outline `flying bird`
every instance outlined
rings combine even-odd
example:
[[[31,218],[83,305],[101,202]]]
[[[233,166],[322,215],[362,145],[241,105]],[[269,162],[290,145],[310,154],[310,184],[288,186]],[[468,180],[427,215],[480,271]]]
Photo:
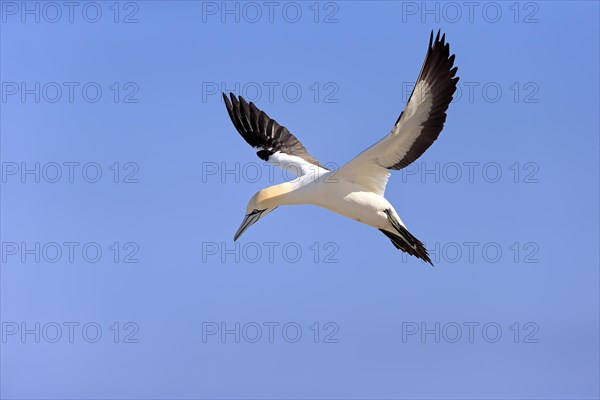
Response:
[[[455,55],[450,55],[449,45],[439,31],[434,41],[432,30],[424,63],[408,102],[389,134],[336,171],[330,171],[321,165],[292,133],[250,102],[249,105],[240,95],[239,100],[230,92],[231,102],[223,92],[224,101],[233,124],[243,139],[255,149],[259,158],[277,166],[296,173],[298,178],[258,191],[249,201],[244,219],[234,236],[234,242],[252,225],[281,205],[311,204],[324,208],[378,229],[389,238],[396,248],[433,265],[424,244],[410,233],[384,194],[391,170],[399,170],[409,165],[421,156],[438,137],[444,125],[447,110],[459,79],[456,75],[457,67],[453,67]]]

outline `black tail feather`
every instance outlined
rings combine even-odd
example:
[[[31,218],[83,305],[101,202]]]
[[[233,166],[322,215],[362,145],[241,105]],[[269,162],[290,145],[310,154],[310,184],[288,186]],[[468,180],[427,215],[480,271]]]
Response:
[[[413,236],[409,231],[393,218],[391,213],[389,210],[385,210],[389,220],[397,231],[397,234],[381,229],[379,230],[388,237],[396,248],[427,262],[433,266],[433,264],[423,243]]]
[[[427,251],[422,242],[421,242],[409,233],[411,239],[407,239],[411,244],[407,244],[405,240],[400,236],[385,230],[380,229],[380,231],[386,235],[391,241],[396,248],[401,250],[411,255],[421,259],[427,262],[433,266],[433,264],[429,256]]]

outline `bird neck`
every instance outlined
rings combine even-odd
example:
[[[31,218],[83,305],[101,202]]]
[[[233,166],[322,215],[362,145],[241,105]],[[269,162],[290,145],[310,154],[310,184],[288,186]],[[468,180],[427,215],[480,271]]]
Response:
[[[297,190],[304,185],[299,180],[295,181],[286,182],[268,187],[262,191],[265,198],[265,201],[270,209],[281,205],[287,205],[302,204],[301,192]]]

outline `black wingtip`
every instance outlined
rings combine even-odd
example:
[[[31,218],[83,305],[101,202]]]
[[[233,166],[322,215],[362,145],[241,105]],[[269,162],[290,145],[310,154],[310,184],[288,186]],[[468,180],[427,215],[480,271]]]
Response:
[[[226,94],[223,91],[222,96],[223,94],[223,100],[231,120],[232,120],[235,126],[235,118],[233,113],[233,111],[234,113],[232,104],[229,100]]]
[[[438,44],[443,46],[446,45],[445,35],[446,34],[441,32],[441,29],[438,29],[437,34],[436,32],[435,41],[433,38],[434,30],[431,30],[430,35],[429,45],[430,47],[435,46],[439,45]]]
[[[248,104],[244,98],[241,96],[237,96],[239,97],[239,101],[243,108],[244,107],[246,110],[248,106]]]

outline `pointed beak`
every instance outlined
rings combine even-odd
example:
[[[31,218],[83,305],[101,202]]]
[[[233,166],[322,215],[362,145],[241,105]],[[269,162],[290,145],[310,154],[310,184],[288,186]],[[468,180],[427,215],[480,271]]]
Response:
[[[256,211],[251,213],[247,215],[246,215],[243,221],[234,236],[234,241],[235,241],[251,226],[259,220],[262,214],[265,210],[254,210]]]

